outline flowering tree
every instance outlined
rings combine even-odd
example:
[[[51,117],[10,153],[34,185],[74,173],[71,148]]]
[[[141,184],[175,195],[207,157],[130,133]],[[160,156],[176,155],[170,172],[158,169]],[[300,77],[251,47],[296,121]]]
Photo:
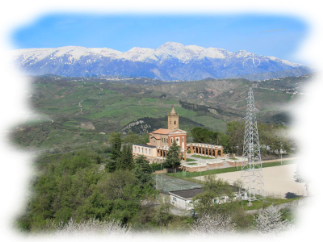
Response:
[[[256,226],[256,230],[261,233],[276,233],[284,231],[292,227],[292,224],[288,221],[286,220],[282,220],[282,214],[277,207],[276,207],[272,205],[267,208],[260,211],[258,215],[255,219]]]
[[[212,234],[233,233],[233,228],[230,217],[218,215],[212,216],[208,214],[204,214],[193,223],[192,228],[192,233],[195,234]]]
[[[98,234],[105,235],[117,235],[126,234],[130,231],[129,230],[126,226],[122,226],[120,222],[117,222],[113,220],[111,221],[100,221],[93,219],[79,223],[74,222],[71,218],[68,223],[63,226],[58,226],[61,228],[57,230],[55,230],[52,234],[52,235],[59,236],[74,235],[78,234],[79,235],[94,235]]]

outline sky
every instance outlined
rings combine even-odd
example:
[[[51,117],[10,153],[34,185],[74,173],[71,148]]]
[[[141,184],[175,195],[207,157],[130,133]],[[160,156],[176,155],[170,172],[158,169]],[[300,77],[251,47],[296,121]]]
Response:
[[[308,29],[306,23],[294,17],[279,15],[236,14],[226,15],[215,14],[185,15],[181,14],[175,15],[157,15],[95,14],[57,14],[45,14],[27,25],[19,27],[12,32],[11,37],[15,48],[49,48],[66,46],[105,47],[124,52],[134,47],[157,48],[166,42],[177,42],[186,45],[195,45],[206,47],[222,48],[232,52],[243,50],[260,55],[273,56],[283,59],[301,62],[293,58],[294,53],[306,37]]]

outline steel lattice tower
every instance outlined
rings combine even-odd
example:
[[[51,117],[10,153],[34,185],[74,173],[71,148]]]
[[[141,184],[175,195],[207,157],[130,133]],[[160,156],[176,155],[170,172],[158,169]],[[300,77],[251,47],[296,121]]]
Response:
[[[247,103],[247,111],[245,119],[245,129],[244,138],[243,153],[243,157],[247,158],[247,161],[243,164],[242,169],[241,179],[248,194],[248,200],[249,202],[257,200],[256,195],[257,194],[265,197],[264,188],[264,184],[262,172],[262,164],[260,150],[258,130],[257,125],[256,116],[255,112],[256,110],[254,102],[254,97],[252,87],[250,87],[248,92]]]

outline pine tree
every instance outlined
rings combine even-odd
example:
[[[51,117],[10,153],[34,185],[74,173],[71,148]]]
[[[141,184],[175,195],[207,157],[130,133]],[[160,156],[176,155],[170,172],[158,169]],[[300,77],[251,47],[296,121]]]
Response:
[[[152,170],[149,164],[149,161],[143,156],[138,156],[135,160],[135,166],[134,170],[136,178],[137,178],[142,186],[143,186],[146,184],[152,184],[152,175],[151,177]]]
[[[118,157],[117,165],[117,169],[126,169],[130,170],[133,169],[134,164],[133,160],[132,149],[130,145],[124,145],[122,148],[121,154],[119,158]]]
[[[166,161],[164,164],[165,167],[168,168],[172,168],[173,170],[180,166],[181,162],[180,164],[181,159],[180,148],[177,144],[176,142],[173,142],[171,146],[170,146],[167,154]]]
[[[111,152],[111,159],[116,161],[121,155],[121,145],[122,147],[121,134],[119,133],[111,133],[110,136],[110,142],[112,147]]]
[[[307,162],[307,160],[304,156],[298,163],[296,169],[295,176],[294,174],[295,181],[301,183],[305,183],[306,191],[308,197],[309,191],[309,185],[318,180],[316,178],[314,175],[314,170],[310,168],[310,166]]]

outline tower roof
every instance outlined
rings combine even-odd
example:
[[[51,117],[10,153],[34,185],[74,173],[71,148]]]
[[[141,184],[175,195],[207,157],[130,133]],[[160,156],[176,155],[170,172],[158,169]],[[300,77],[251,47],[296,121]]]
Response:
[[[173,106],[172,109],[170,113],[172,115],[176,115],[177,114]]]

